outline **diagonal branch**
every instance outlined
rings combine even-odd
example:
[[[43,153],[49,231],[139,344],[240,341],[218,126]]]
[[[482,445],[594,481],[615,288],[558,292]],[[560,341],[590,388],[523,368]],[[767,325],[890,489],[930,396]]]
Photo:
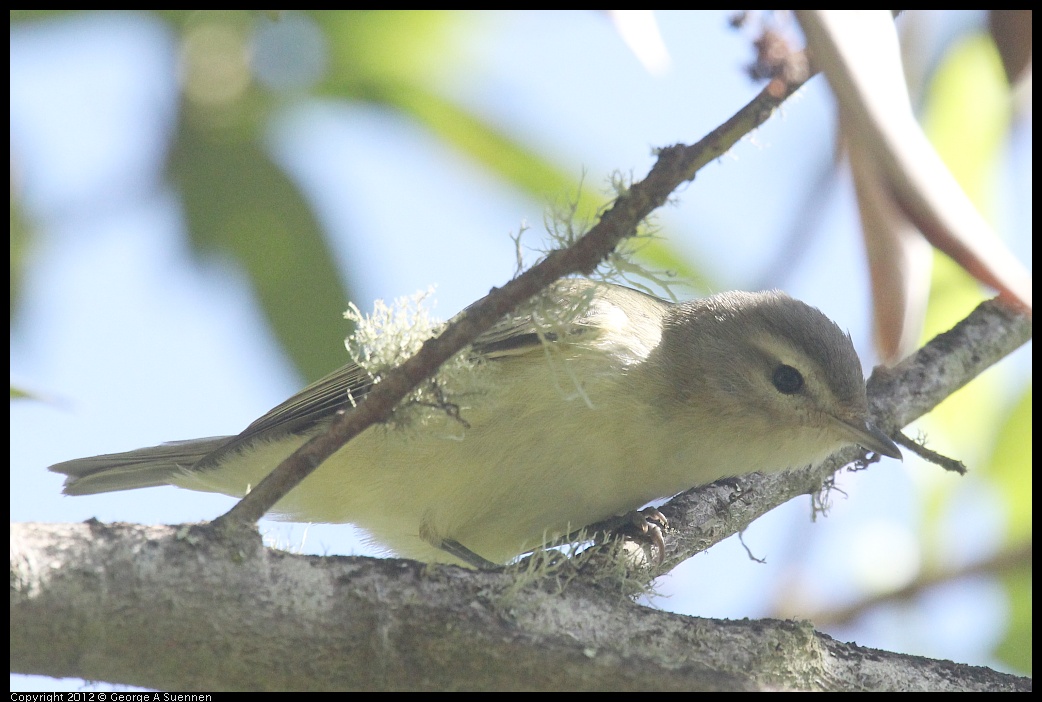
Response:
[[[644,180],[624,191],[588,232],[567,249],[554,250],[541,262],[468,308],[437,337],[427,341],[414,356],[386,375],[356,408],[338,417],[326,432],[311,439],[282,463],[233,508],[213,522],[218,528],[240,526],[255,523],[292,489],[347,442],[373,424],[387,420],[397,404],[444,363],[509,312],[564,275],[591,272],[624,238],[636,235],[638,225],[653,211],[664,204],[677,188],[694,177],[698,170],[728,151],[736,142],[768,119],[776,108],[810,77],[805,71],[795,70],[773,79],[753,100],[696,144],[670,146],[660,150],[655,164]]]

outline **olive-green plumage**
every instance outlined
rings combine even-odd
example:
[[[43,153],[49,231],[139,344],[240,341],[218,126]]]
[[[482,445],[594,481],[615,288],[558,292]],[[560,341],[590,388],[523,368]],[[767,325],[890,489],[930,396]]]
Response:
[[[444,413],[432,412],[423,426],[407,432],[374,426],[336,453],[275,507],[276,516],[294,521],[352,523],[366,530],[375,542],[401,555],[432,561],[460,562],[442,547],[454,542],[490,561],[501,562],[579,528],[700,484],[748,472],[783,470],[816,462],[844,445],[858,444],[875,452],[898,458],[897,446],[870,424],[861,363],[848,336],[818,310],[778,292],[754,293],[731,292],[683,303],[671,303],[627,288],[584,281],[564,281],[547,293],[542,305],[573,311],[548,328],[524,314],[506,319],[476,341],[472,352],[487,362],[490,387],[460,406],[464,424]],[[340,411],[364,395],[372,382],[368,374],[351,364],[322,379],[253,423],[241,435],[193,440],[57,464],[51,470],[68,475],[64,492],[75,495],[165,485],[241,496]]]

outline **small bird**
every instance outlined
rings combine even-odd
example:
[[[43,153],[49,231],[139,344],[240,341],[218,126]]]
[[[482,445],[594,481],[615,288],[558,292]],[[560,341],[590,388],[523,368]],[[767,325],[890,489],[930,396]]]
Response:
[[[339,450],[274,507],[273,516],[290,521],[356,524],[377,544],[403,557],[476,566],[503,563],[582,528],[699,485],[755,471],[778,471],[814,464],[843,446],[856,444],[880,455],[901,458],[897,445],[870,423],[862,366],[849,336],[817,309],[779,292],[728,292],[677,304],[626,287],[577,279],[558,282],[528,312],[509,316],[476,340],[469,354],[490,372],[486,388],[458,404],[458,412],[432,412],[412,431],[374,425]],[[307,440],[325,429],[338,411],[349,411],[375,383],[371,374],[352,362],[318,381],[255,421],[238,435],[197,439],[55,464],[49,470],[66,475],[64,493],[78,495],[168,485],[241,497]],[[549,326],[539,309],[561,312]]]

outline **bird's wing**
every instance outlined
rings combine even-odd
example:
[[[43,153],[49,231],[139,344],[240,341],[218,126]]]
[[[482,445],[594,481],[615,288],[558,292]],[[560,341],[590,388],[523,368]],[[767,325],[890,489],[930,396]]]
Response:
[[[543,343],[574,343],[588,341],[603,333],[605,309],[615,310],[611,297],[618,294],[639,295],[660,304],[656,298],[616,286],[595,283],[582,279],[562,280],[542,294],[545,302],[527,305],[522,313],[509,315],[480,336],[472,346],[472,354],[493,361],[531,352],[541,348]],[[221,456],[261,437],[277,437],[288,433],[301,434],[329,421],[338,411],[352,409],[376,384],[370,373],[355,364],[348,364],[315,382],[253,422],[243,432],[199,462],[196,468],[201,470],[217,465]]]

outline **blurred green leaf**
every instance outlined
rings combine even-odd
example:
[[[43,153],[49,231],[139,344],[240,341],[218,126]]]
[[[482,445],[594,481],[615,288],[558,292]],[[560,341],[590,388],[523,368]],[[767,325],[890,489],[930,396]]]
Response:
[[[1009,135],[1010,115],[1008,87],[995,46],[981,33],[952,45],[934,76],[927,101],[924,128],[960,184],[985,216],[992,211],[998,180],[998,166]],[[933,412],[928,423],[944,432],[978,477],[989,481],[1003,498],[1007,532],[1002,549],[1015,550],[1030,542],[1032,526],[1031,463],[1031,388],[1027,387],[1005,421],[998,426],[981,418],[1000,415],[1001,397],[996,375],[990,374],[956,393]],[[930,303],[924,336],[929,338],[951,327],[986,296],[984,291],[968,274],[947,257],[936,253]],[[1032,581],[1030,564],[1001,576],[1010,604],[1006,634],[994,653],[1007,665],[1019,671],[1031,671],[1032,630]],[[928,524],[940,529],[939,515],[948,510],[955,490],[947,489],[935,492],[927,502]]]
[[[1031,544],[1033,511],[1032,480],[1032,389],[1028,386],[1001,426],[987,472],[999,489],[1005,506],[1006,528],[1005,549],[1010,552],[1023,551],[1023,544]],[[1032,674],[1032,637],[1033,579],[1029,548],[1027,560],[1022,566],[1004,574],[1001,581],[1007,594],[1009,610],[1005,635],[995,650],[995,655],[1012,669]]]
[[[350,298],[313,211],[293,182],[273,163],[263,142],[264,131],[274,114],[287,101],[310,99],[310,95],[271,93],[258,85],[250,64],[251,44],[260,28],[285,21],[284,13],[203,10],[152,12],[180,36],[182,105],[168,157],[168,175],[181,193],[191,244],[198,255],[224,257],[242,267],[278,340],[304,376],[311,381],[345,362],[342,341],[349,328],[336,323]],[[324,33],[331,66],[311,94],[376,104],[411,119],[453,149],[485,167],[504,183],[550,205],[577,199],[576,221],[590,223],[611,197],[585,184],[502,130],[438,92],[438,87],[465,68],[456,48],[460,34],[484,29],[480,14],[437,11],[313,11],[302,14]],[[641,241],[639,258],[707,286],[707,280],[662,239]],[[17,297],[16,212],[12,206],[12,306]],[[11,18],[26,21],[52,15],[27,12]]]
[[[468,14],[436,12],[347,12],[317,14],[316,19],[328,30],[335,63],[326,88],[331,94],[345,99],[359,99],[388,107],[418,123],[447,145],[481,165],[511,186],[553,206],[576,200],[575,218],[591,225],[612,196],[601,191],[601,184],[588,185],[580,180],[580,174],[569,175],[558,166],[466,108],[439,94],[433,86],[444,81],[446,73],[464,70],[454,49],[451,38],[464,31],[482,31],[483,27]],[[672,272],[703,290],[717,288],[696,265],[679,254],[664,237],[640,242],[637,257],[651,267]]]
[[[1028,387],[1001,427],[988,472],[1000,489],[1006,508],[1006,550],[1014,551],[1032,540],[1033,499],[1032,492],[1032,389]],[[1030,674],[1032,669],[1032,643],[1033,575],[1029,556],[1026,564],[1001,578],[1010,604],[1006,633],[994,654],[1011,668]]]
[[[26,261],[30,245],[30,231],[21,209],[20,203],[15,196],[15,179],[12,173],[12,183],[10,201],[10,304],[9,321],[12,323],[21,297]]]
[[[923,119],[924,130],[962,187],[986,218],[992,209],[997,181],[997,167],[1009,129],[1008,89],[997,52],[985,34],[979,33],[952,44],[934,74],[928,92]],[[986,297],[986,293],[970,275],[946,256],[935,252],[935,264],[923,341],[951,328]],[[992,438],[987,428],[976,419],[998,408],[998,396],[993,382],[978,381],[947,400],[932,413],[933,422],[967,450],[989,446]],[[985,460],[985,455],[967,456],[967,460]]]
[[[1024,567],[1006,575],[1002,581],[1005,587],[1009,601],[1009,615],[1007,619],[1007,629],[1004,637],[994,651],[997,658],[1014,670],[1022,671],[1031,676],[1033,641],[1032,629],[1033,623],[1032,613],[1033,609],[1033,582],[1031,564],[1027,563]]]
[[[272,162],[253,134],[225,129],[205,129],[183,118],[169,160],[170,176],[180,189],[187,226],[195,250],[200,254],[225,256],[242,266],[279,341],[308,381],[315,380],[348,361],[342,342],[349,330],[346,322],[337,324],[350,298],[316,218],[294,183]]]
[[[996,443],[986,472],[1000,489],[1006,505],[1007,525],[1007,543],[1014,545],[1031,540],[1032,530],[1032,388],[1028,387],[1000,427]]]

